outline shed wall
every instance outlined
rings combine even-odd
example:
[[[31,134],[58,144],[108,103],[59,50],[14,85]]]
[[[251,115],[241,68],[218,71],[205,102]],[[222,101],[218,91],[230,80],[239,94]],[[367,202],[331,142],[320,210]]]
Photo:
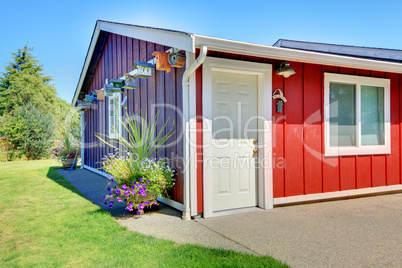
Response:
[[[286,79],[276,73],[275,68],[283,61],[240,55],[210,51],[207,56],[272,64],[274,68],[272,74],[273,90],[280,87],[288,101],[283,108],[283,113],[278,114],[273,104],[273,190],[274,198],[347,190],[390,185],[401,184],[402,162],[401,150],[402,146],[402,123],[402,108],[400,104],[402,100],[402,77],[398,74],[311,64],[296,62],[289,62],[297,74]],[[323,122],[324,94],[323,78],[325,72],[366,76],[370,77],[389,78],[391,82],[391,155],[379,155],[324,157],[324,126]],[[202,175],[202,120],[198,119],[197,124],[198,133],[197,140],[198,147],[197,149],[198,213],[202,212]],[[196,73],[197,105],[197,116],[202,117],[202,68],[199,68]]]
[[[128,117],[135,115],[139,116],[141,112],[147,112],[148,121],[151,116],[151,112],[159,112],[159,119],[157,125],[158,132],[168,120],[167,129],[169,129],[173,126],[175,133],[168,142],[174,144],[162,150],[155,157],[167,157],[178,170],[175,187],[172,192],[172,199],[183,203],[183,176],[182,172],[183,168],[182,160],[183,154],[183,146],[181,137],[182,129],[182,120],[181,116],[182,106],[182,84],[175,81],[180,81],[185,68],[173,68],[170,73],[153,70],[152,78],[136,78],[137,88],[133,90],[126,90],[122,95],[122,99],[127,95],[127,109],[122,109],[123,122]],[[106,79],[120,78],[126,73],[131,72],[134,61],[147,61],[153,58],[152,53],[156,51],[166,51],[169,47],[153,43],[127,37],[109,33],[104,47],[88,90],[87,94],[94,90],[103,88]],[[96,133],[107,134],[109,122],[108,121],[108,101],[107,100],[94,102],[91,107],[84,115],[86,124],[85,137],[84,164],[90,167],[97,168],[101,168],[100,162],[103,156],[109,153],[114,153],[112,148],[100,142],[95,136]],[[127,138],[127,132],[123,129],[123,136]]]

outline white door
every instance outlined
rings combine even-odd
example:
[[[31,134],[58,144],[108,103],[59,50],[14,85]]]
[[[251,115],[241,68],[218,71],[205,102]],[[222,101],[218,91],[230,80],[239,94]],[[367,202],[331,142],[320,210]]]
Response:
[[[208,163],[212,171],[212,207],[213,211],[218,211],[239,208],[257,206],[257,172],[255,162],[257,158],[257,154],[253,151],[256,147],[258,131],[258,123],[257,116],[258,76],[254,75],[224,72],[216,71],[212,71],[212,134],[211,147],[212,158]]]

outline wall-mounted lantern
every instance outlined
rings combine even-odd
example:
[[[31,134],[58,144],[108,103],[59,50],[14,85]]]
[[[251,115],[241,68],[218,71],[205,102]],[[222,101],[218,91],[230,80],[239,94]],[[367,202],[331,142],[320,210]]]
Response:
[[[278,67],[276,70],[276,73],[280,75],[283,75],[284,78],[287,78],[296,73],[295,72],[290,66],[290,63],[286,62],[282,62]]]
[[[135,61],[134,66],[133,64],[133,69],[137,69],[138,71],[136,75],[136,77],[143,78],[148,78],[152,76],[152,68],[154,68],[154,65],[150,63],[145,62]]]
[[[177,53],[179,52],[175,53],[171,53],[168,57],[169,64],[173,67],[182,68],[186,63],[186,55],[181,53]]]
[[[156,60],[156,69],[158,70],[165,71],[168,73],[170,72],[172,67],[171,66],[168,59],[170,53],[168,52],[155,52],[151,55],[155,56]]]
[[[279,99],[276,102],[276,112],[278,113],[282,113],[283,111],[283,109],[282,109],[285,102],[286,104],[287,100],[284,96],[282,91],[278,88],[273,92],[272,100]]]

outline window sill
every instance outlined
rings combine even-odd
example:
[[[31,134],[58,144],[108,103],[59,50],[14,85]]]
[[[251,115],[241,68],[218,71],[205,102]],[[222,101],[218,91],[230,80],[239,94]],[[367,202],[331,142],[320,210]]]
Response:
[[[324,155],[325,157],[340,156],[347,156],[368,155],[383,155],[392,153],[390,147],[385,145],[386,146],[366,146],[358,148],[356,147],[333,147],[327,148]]]

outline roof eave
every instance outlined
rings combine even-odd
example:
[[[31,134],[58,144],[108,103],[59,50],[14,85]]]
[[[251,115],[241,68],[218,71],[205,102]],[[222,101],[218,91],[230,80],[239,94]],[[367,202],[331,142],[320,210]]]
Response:
[[[402,64],[397,63],[351,57],[327,54],[323,53],[304,51],[292,49],[268,46],[254,44],[216,38],[199,35],[194,34],[195,46],[205,45],[208,46],[208,50],[214,50],[224,52],[255,56],[274,59],[309,63],[361,69],[397,73],[402,73]]]
[[[90,44],[76,90],[71,104],[74,108],[82,88],[83,84],[87,74],[89,65],[90,65],[100,32],[102,31],[142,40],[167,46],[195,53],[195,48],[193,35],[188,33],[171,31],[160,29],[130,25],[98,20],[93,33]]]

